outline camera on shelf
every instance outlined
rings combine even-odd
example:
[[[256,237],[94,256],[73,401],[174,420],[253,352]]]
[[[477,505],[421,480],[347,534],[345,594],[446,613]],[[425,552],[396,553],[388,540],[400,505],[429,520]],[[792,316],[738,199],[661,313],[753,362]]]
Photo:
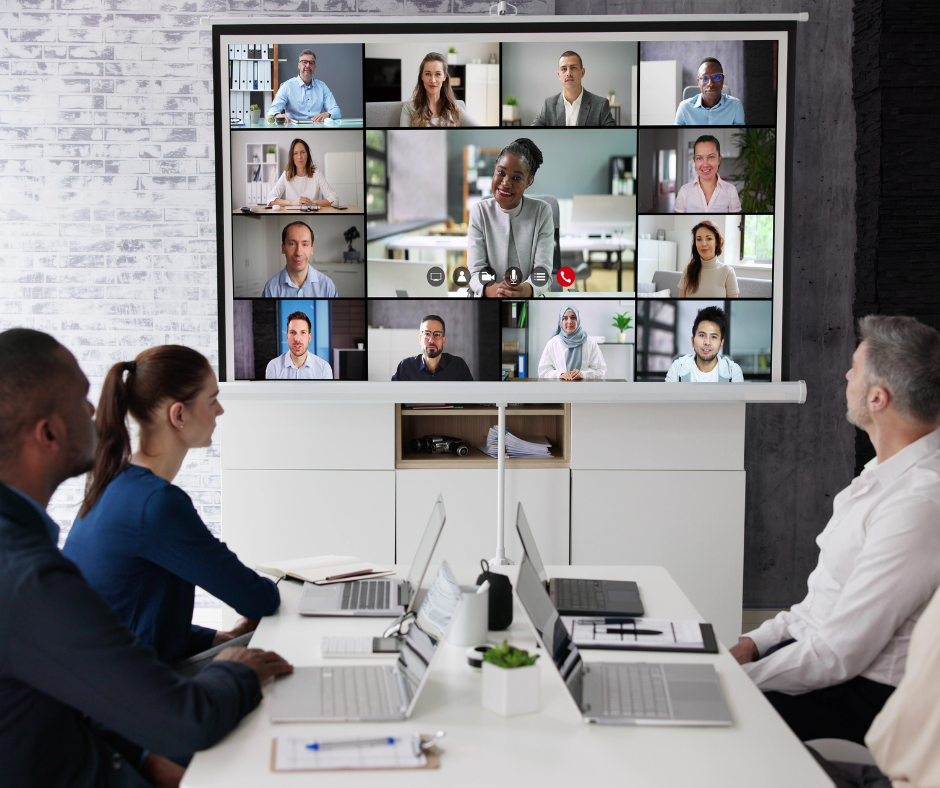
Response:
[[[410,439],[410,451],[418,453],[450,453],[459,456],[468,456],[469,450],[463,441],[455,437],[435,435],[428,435],[421,438]]]

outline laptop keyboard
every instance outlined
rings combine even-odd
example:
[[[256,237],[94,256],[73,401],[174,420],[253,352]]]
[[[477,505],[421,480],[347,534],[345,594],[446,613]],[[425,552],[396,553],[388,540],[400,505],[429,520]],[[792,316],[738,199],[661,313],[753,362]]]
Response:
[[[602,693],[604,700],[604,716],[610,716],[636,718],[670,718],[664,682],[660,666],[645,664],[618,664],[607,663],[598,666],[601,676]]]
[[[369,581],[363,580],[344,584],[343,596],[340,609],[347,610],[358,610],[389,609],[391,582],[387,580],[375,580]]]
[[[561,610],[596,610],[605,608],[605,600],[601,582],[587,579],[570,579],[556,578],[554,582],[555,600],[556,607]]]
[[[344,666],[338,667],[322,668],[320,674],[320,689],[319,698],[322,708],[312,716],[323,718],[350,719],[376,719],[393,717],[393,711],[388,695],[386,684],[387,670],[370,666]]]

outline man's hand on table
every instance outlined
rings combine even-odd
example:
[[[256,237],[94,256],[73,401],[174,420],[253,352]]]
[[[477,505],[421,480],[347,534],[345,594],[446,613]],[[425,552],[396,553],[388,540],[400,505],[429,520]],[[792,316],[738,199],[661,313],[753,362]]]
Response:
[[[755,642],[750,637],[745,637],[729,650],[730,654],[736,659],[739,664],[744,664],[756,661],[759,655]]]
[[[288,674],[293,671],[293,666],[276,653],[253,648],[237,647],[224,648],[216,657],[214,661],[231,661],[246,665],[254,671],[262,685],[268,678]]]

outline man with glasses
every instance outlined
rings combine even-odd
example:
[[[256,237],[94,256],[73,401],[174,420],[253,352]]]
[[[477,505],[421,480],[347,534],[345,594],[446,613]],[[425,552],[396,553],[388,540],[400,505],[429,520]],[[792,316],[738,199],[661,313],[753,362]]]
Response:
[[[726,82],[726,76],[719,61],[711,57],[705,57],[699,66],[697,80],[700,90],[700,95],[682,101],[677,110],[675,124],[695,126],[722,125],[745,125],[745,119],[742,101],[723,92]]]
[[[301,53],[298,65],[299,75],[282,83],[268,113],[268,121],[272,123],[277,116],[283,116],[288,123],[292,121],[310,121],[321,123],[328,119],[337,120],[341,118],[341,112],[330,90],[323,81],[312,78],[316,67],[316,57],[312,50],[306,49]]]
[[[462,358],[443,352],[446,341],[444,320],[439,316],[431,314],[424,317],[421,322],[419,333],[419,345],[423,353],[402,360],[392,378],[396,381],[422,381],[426,380],[447,381],[473,381],[472,375],[466,363]]]

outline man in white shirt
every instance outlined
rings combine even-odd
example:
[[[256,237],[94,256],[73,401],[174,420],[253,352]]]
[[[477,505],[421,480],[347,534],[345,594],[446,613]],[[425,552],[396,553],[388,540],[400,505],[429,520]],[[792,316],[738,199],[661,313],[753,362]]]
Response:
[[[312,325],[309,317],[303,311],[296,311],[288,316],[287,325],[287,337],[289,350],[268,363],[265,374],[265,379],[334,379],[330,365],[308,350],[312,335]]]
[[[709,306],[699,310],[694,321],[692,339],[693,353],[679,357],[672,363],[665,378],[665,382],[706,382],[737,383],[744,382],[743,373],[739,365],[726,355],[720,355],[728,326],[726,313],[720,308],[715,306]]]
[[[547,98],[531,126],[538,127],[559,126],[580,127],[615,127],[608,100],[585,90],[582,86],[582,78],[586,72],[579,54],[569,50],[561,55],[558,62],[558,77],[563,87],[563,92]]]
[[[871,723],[903,676],[911,631],[940,582],[940,400],[940,333],[910,317],[870,316],[859,321],[860,342],[846,376],[847,420],[868,432],[877,454],[850,486],[835,496],[832,517],[816,541],[820,548],[819,562],[809,577],[806,599],[744,636],[731,651],[801,740],[839,737],[861,743]]]

